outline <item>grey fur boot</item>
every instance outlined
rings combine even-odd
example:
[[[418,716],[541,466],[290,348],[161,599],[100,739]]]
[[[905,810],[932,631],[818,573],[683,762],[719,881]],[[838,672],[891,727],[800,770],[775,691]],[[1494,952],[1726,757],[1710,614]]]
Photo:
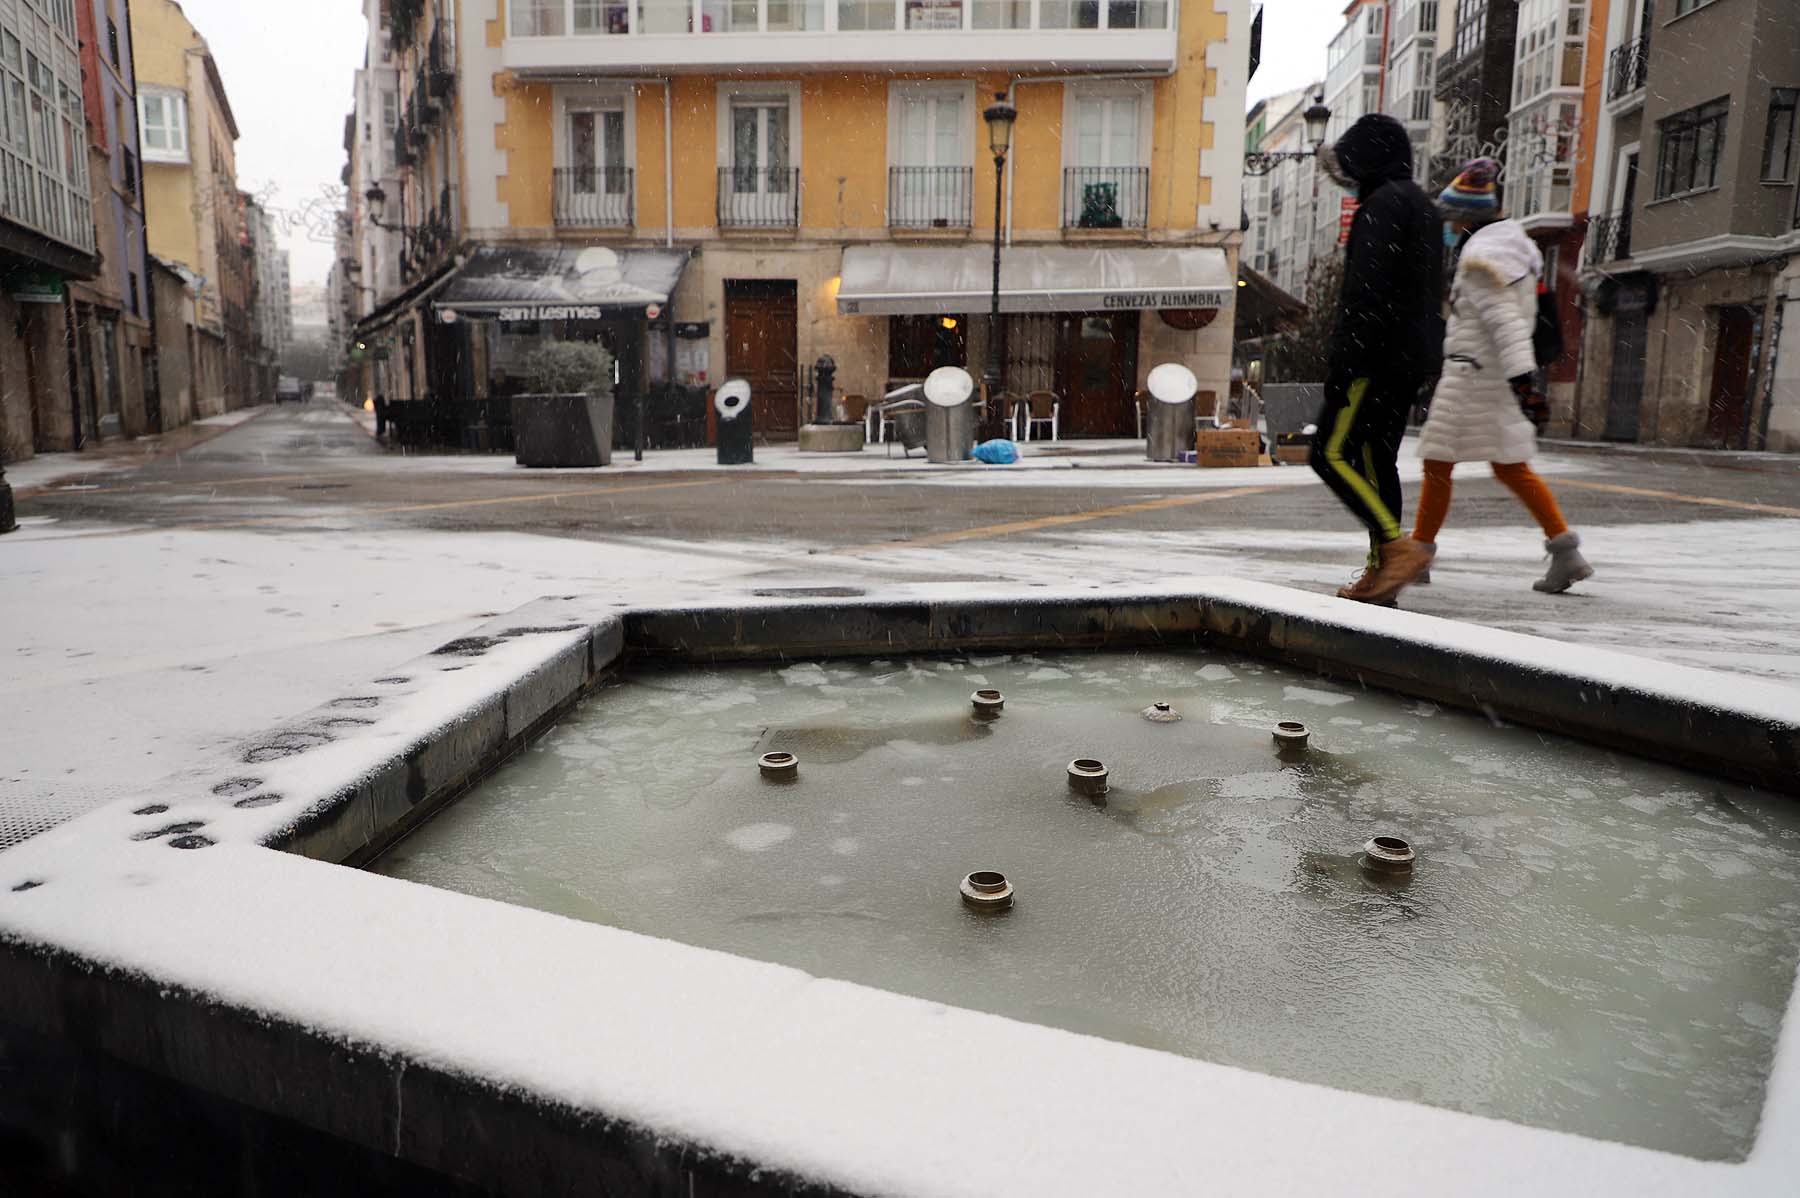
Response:
[[[1545,577],[1534,582],[1533,589],[1543,593],[1563,593],[1575,583],[1592,577],[1595,571],[1580,552],[1580,538],[1571,530],[1545,541],[1545,547],[1551,558]]]

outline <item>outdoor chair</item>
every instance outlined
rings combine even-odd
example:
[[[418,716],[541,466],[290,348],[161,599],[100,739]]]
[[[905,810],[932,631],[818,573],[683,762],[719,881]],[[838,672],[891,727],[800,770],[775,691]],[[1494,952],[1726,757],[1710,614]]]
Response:
[[[917,413],[922,422],[923,413],[922,384],[912,383],[903,385],[890,391],[883,398],[883,402],[870,408],[870,417],[875,423],[875,441],[887,443],[900,417],[903,413]]]
[[[1003,391],[996,397],[1007,434],[1014,441],[1023,440],[1023,424],[1027,408],[1026,397],[1010,392]]]
[[[1052,391],[1040,390],[1031,393],[1028,400],[1025,440],[1040,439],[1033,436],[1044,428],[1048,428],[1051,441],[1059,440],[1060,398]]]

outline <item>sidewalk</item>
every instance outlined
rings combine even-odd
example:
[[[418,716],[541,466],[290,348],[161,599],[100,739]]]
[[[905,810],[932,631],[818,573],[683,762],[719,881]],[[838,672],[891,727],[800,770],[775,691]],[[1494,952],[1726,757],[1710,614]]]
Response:
[[[1546,452],[1635,459],[1651,464],[1670,464],[1693,465],[1722,469],[1800,473],[1800,454],[1655,446],[1627,443],[1543,438],[1540,443]]]
[[[82,482],[89,478],[135,468],[155,458],[180,453],[211,440],[270,409],[268,405],[257,405],[210,417],[158,434],[149,434],[132,439],[114,438],[77,452],[44,453],[16,462],[4,463],[5,478],[19,498],[59,483]]]

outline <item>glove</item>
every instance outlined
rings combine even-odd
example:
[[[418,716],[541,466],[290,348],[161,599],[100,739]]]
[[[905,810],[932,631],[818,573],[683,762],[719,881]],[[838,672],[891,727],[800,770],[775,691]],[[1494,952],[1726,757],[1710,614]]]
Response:
[[[1508,379],[1522,412],[1540,435],[1548,424],[1550,413],[1548,400],[1536,387],[1534,378],[1528,373]]]

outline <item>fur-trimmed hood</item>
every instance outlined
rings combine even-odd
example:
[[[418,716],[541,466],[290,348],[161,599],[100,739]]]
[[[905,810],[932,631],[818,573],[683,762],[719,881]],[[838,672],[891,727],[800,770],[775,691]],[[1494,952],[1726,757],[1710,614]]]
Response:
[[[1541,251],[1516,220],[1506,219],[1484,226],[1469,237],[1461,252],[1458,268],[1487,273],[1503,286],[1510,285],[1529,275],[1541,276],[1545,267]]]

